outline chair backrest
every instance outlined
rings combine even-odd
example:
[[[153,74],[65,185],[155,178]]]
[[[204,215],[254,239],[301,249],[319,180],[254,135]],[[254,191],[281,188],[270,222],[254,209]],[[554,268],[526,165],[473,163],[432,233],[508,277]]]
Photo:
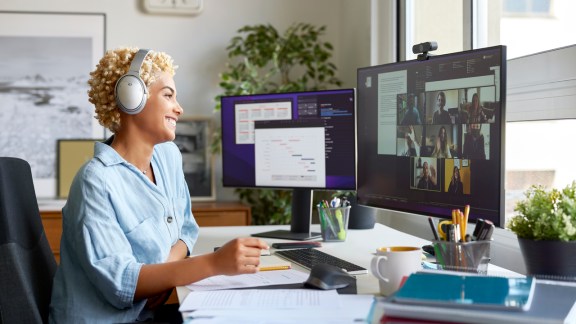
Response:
[[[57,266],[44,231],[35,194],[30,165],[26,161],[16,158],[0,157],[0,323],[47,323],[50,303],[53,279]]]

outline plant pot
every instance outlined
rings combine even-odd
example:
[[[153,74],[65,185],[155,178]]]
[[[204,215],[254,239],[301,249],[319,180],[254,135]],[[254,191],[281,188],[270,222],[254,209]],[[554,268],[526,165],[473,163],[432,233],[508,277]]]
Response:
[[[561,241],[549,241],[518,238],[519,243],[526,267],[527,275],[544,278],[560,280],[575,280],[576,278],[576,246],[576,241],[565,242]]]
[[[349,198],[352,207],[350,211],[348,227],[350,229],[370,229],[374,228],[376,219],[375,215],[376,209],[368,207],[358,205],[357,201],[355,196]]]

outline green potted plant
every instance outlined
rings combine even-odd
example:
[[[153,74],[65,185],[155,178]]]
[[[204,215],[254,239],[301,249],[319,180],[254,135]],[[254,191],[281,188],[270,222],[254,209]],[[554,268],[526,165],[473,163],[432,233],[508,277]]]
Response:
[[[507,227],[517,235],[528,274],[538,276],[572,280],[576,279],[576,226],[576,181],[562,189],[546,189],[541,186],[533,186],[528,189],[525,194],[526,199],[518,203],[515,208],[517,214],[509,220]]]
[[[331,61],[333,46],[321,39],[327,29],[323,26],[319,27],[304,23],[295,23],[282,34],[270,24],[262,24],[240,28],[237,36],[233,37],[227,49],[229,58],[226,71],[220,74],[220,86],[223,92],[215,98],[217,102],[216,110],[220,109],[220,100],[222,96],[264,93],[307,91],[312,90],[321,90],[340,86],[341,82],[336,76],[336,67]],[[240,200],[252,206],[252,223],[256,225],[263,224],[288,224],[291,216],[291,191],[263,189],[239,188],[234,191],[239,195]],[[216,136],[212,145],[213,151],[218,152],[220,148],[220,138]]]

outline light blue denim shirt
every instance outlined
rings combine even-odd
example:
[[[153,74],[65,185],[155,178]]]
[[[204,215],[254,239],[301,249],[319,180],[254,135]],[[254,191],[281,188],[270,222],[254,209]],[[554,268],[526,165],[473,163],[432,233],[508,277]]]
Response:
[[[133,322],[144,314],[145,300],[134,302],[134,296],[140,269],[143,264],[163,263],[167,258],[171,248],[180,238],[191,252],[198,235],[198,226],[192,215],[189,191],[183,174],[181,153],[173,142],[168,142],[154,146],[152,163],[156,184],[152,183],[142,172],[122,158],[114,149],[103,143],[96,143],[94,157],[80,169],[72,184],[67,202],[63,209],[63,230],[60,249],[61,260],[54,280],[50,312],[50,323],[106,323]]]

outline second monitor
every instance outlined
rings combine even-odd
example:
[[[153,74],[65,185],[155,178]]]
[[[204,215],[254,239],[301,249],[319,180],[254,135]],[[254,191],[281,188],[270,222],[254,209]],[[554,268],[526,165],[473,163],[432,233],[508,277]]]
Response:
[[[356,146],[355,89],[350,89],[233,96],[221,97],[223,186],[229,187],[276,188],[293,190],[291,230],[261,233],[254,236],[302,240],[319,237],[319,233],[310,233],[313,189],[336,190],[356,190]]]

